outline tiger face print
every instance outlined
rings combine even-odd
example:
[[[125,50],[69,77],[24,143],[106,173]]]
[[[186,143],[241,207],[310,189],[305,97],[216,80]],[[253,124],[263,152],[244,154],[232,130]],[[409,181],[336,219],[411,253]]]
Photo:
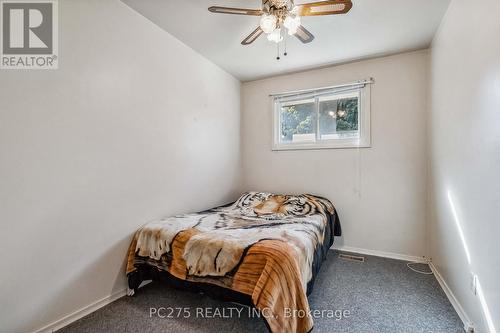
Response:
[[[307,194],[299,195],[279,195],[262,192],[248,192],[241,196],[239,200],[234,203],[233,207],[245,210],[251,209],[257,216],[276,215],[288,215],[301,216],[310,215],[318,213],[320,214],[333,213],[334,209],[329,200]]]

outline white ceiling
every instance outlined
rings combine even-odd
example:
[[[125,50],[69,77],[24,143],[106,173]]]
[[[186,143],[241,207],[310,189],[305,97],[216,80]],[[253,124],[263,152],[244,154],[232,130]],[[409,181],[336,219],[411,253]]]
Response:
[[[248,81],[264,77],[359,59],[424,48],[428,47],[442,19],[450,0],[353,0],[354,6],[348,14],[344,15],[309,17],[302,17],[302,24],[316,36],[315,40],[309,44],[302,44],[295,38],[288,39],[288,56],[276,61],[276,44],[270,42],[263,36],[249,46],[244,46],[239,43],[258,26],[259,18],[250,16],[216,14],[208,12],[207,7],[214,5],[248,8],[259,8],[262,0],[123,0],[122,1],[174,36],[242,81]],[[306,0],[296,0],[296,4],[310,2]]]

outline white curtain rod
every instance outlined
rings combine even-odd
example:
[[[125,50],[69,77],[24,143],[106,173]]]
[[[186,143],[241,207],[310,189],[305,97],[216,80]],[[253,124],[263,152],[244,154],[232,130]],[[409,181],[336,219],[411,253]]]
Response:
[[[354,86],[370,84],[376,83],[375,82],[374,78],[370,78],[365,80],[344,84],[332,86],[309,89],[293,91],[278,93],[273,93],[268,96],[273,97],[278,97],[276,96],[283,97],[290,96],[307,93],[316,92],[333,89],[344,88]]]

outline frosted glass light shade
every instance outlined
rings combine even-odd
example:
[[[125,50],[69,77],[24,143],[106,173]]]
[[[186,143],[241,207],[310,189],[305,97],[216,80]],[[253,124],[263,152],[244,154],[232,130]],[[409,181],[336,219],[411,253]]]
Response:
[[[263,31],[267,34],[272,33],[276,28],[277,19],[274,15],[264,14],[261,17],[260,22],[260,26]]]
[[[269,34],[268,35],[267,37],[269,41],[271,41],[277,43],[281,42],[283,40],[283,36],[281,36],[281,32],[280,28],[277,28]]]
[[[287,29],[289,34],[292,35],[296,33],[301,24],[301,21],[299,16],[289,15],[285,18],[284,23],[284,25]]]

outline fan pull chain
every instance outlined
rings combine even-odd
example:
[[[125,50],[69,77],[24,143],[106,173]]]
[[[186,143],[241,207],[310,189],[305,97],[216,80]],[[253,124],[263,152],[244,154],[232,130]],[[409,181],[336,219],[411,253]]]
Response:
[[[287,56],[287,34],[285,34],[284,39],[284,56]]]
[[[276,43],[277,47],[277,55],[276,59],[279,60],[280,60],[280,54],[279,47],[279,43]]]

